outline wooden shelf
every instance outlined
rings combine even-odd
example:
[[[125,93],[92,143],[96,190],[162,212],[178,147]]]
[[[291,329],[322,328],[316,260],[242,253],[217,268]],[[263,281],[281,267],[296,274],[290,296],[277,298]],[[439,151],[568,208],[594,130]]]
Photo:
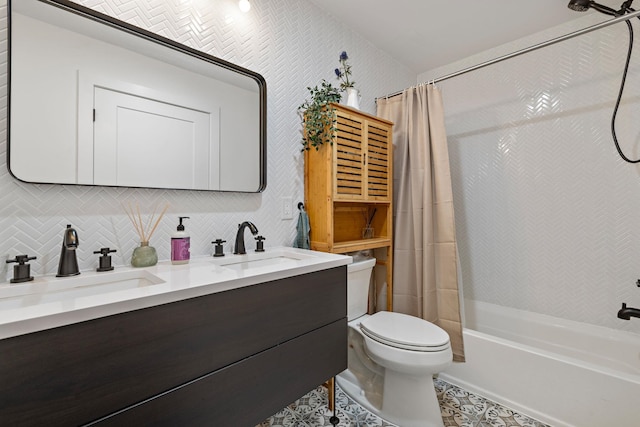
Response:
[[[380,248],[385,247],[390,247],[392,243],[390,238],[369,238],[371,239],[354,240],[350,241],[338,242],[334,242],[332,252],[337,253],[345,253],[363,250]]]
[[[311,249],[325,252],[346,253],[372,249],[386,249],[386,254],[380,254],[385,261],[377,264],[386,266],[387,305],[378,309],[392,310],[393,253],[392,248],[392,216],[393,164],[392,123],[368,114],[333,103],[336,113],[336,130],[332,137],[333,145],[325,144],[318,150],[312,149],[305,152],[305,206],[309,216],[311,229],[310,237]],[[363,229],[369,225],[373,229],[373,238],[362,239]]]

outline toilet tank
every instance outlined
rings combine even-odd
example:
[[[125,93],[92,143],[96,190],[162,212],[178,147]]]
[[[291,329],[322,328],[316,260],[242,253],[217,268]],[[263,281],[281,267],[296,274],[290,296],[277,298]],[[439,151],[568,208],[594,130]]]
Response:
[[[369,286],[370,282],[371,274],[376,262],[376,258],[367,259],[356,261],[348,265],[347,290],[347,309],[348,321],[355,319],[367,313],[368,305]]]

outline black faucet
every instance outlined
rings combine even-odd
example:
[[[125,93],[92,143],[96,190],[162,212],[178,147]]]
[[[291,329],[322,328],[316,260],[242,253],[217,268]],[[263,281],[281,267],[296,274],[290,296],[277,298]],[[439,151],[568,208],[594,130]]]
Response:
[[[247,226],[251,232],[255,236],[258,232],[258,230],[254,224],[250,222],[246,221],[238,225],[238,231],[236,237],[234,249],[234,254],[246,254],[244,239],[244,231]]]
[[[78,236],[76,231],[69,223],[64,233],[61,252],[58,269],[57,277],[63,277],[72,276],[80,274],[77,261],[76,250],[79,244]]]
[[[635,317],[640,318],[640,309],[628,307],[625,303],[622,303],[622,307],[618,312],[617,317],[621,319],[628,320],[630,320],[631,317]]]

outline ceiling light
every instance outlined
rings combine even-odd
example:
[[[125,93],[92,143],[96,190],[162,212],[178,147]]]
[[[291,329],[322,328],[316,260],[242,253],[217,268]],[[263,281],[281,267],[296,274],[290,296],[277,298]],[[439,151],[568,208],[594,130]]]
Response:
[[[238,5],[240,10],[243,12],[247,12],[250,10],[251,6],[249,0],[239,0],[239,1]]]

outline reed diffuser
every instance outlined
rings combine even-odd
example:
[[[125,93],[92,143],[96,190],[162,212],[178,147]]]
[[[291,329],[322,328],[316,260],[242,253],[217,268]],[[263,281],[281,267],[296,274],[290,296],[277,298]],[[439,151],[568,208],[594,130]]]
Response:
[[[374,238],[374,230],[372,222],[377,210],[375,207],[371,213],[368,208],[363,209],[363,214],[365,222],[365,226],[362,230],[362,238],[365,239]]]
[[[131,264],[134,267],[149,267],[157,264],[158,259],[156,249],[149,245],[149,241],[156,229],[169,206],[167,203],[156,220],[157,208],[154,208],[152,215],[144,222],[137,202],[135,208],[128,202],[128,206],[122,205],[140,239],[140,246],[136,247],[132,253]]]

